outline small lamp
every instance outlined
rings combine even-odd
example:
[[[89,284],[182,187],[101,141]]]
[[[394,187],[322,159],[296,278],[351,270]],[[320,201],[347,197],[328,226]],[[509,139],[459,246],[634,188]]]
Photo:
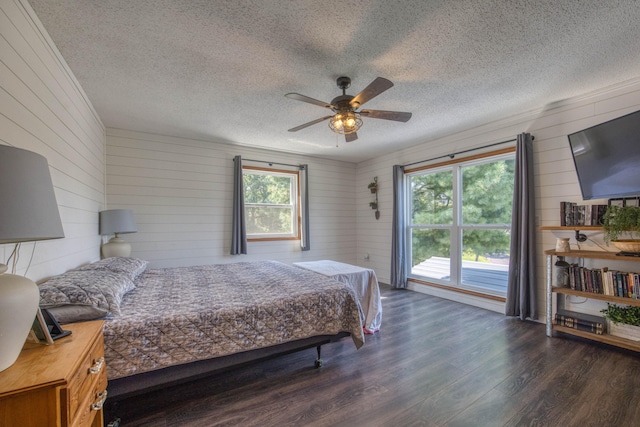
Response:
[[[107,210],[99,212],[99,235],[110,235],[114,233],[115,237],[111,238],[108,243],[102,245],[102,254],[103,258],[116,257],[128,257],[131,252],[131,245],[118,236],[121,234],[136,233],[137,229],[132,210],[124,209],[116,209],[112,210]]]
[[[64,234],[47,161],[43,156],[33,152],[5,145],[0,145],[0,244],[14,243],[63,238]],[[36,283],[25,277],[12,274],[4,274],[7,270],[7,266],[0,263],[0,371],[7,369],[16,361],[32,326],[39,304],[39,291]]]

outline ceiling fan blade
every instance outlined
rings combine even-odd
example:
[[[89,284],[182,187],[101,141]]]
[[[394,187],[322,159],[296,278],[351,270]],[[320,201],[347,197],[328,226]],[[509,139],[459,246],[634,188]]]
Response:
[[[321,101],[296,93],[288,93],[284,95],[286,96],[286,97],[291,99],[309,103],[312,104],[331,109],[335,108],[334,107],[334,106],[328,103]]]
[[[358,108],[371,99],[392,87],[393,87],[393,83],[387,79],[381,77],[377,77],[377,78],[358,94],[350,101],[350,105],[354,108]]]
[[[347,134],[345,134],[345,139],[347,143],[350,142],[352,142],[358,139],[357,133],[353,132],[355,133]]]
[[[295,132],[315,124],[319,123],[332,117],[334,116],[326,116],[315,120],[298,126],[290,129],[287,131],[291,132]]]
[[[412,113],[408,112],[387,111],[381,110],[363,110],[358,113],[364,116],[372,118],[390,120],[395,121],[406,122],[412,117]]]

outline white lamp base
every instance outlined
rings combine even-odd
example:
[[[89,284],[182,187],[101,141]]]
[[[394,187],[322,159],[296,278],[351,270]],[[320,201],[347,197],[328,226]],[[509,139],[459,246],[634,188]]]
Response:
[[[110,239],[108,243],[102,245],[102,254],[103,258],[118,257],[129,257],[131,250],[131,245],[119,237],[115,237]]]
[[[7,369],[17,360],[34,322],[39,304],[39,291],[37,285],[27,277],[9,274],[1,274],[7,268],[0,263],[0,371]]]

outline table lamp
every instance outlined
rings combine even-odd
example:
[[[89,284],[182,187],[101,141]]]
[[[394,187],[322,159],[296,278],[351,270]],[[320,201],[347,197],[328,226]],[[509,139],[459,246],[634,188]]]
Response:
[[[116,257],[128,257],[131,252],[131,245],[118,236],[121,234],[135,233],[137,230],[132,210],[124,209],[114,209],[99,212],[99,235],[110,235],[114,233],[115,237],[111,238],[108,243],[102,245],[102,254],[103,258]]]
[[[47,161],[44,157],[36,153],[6,145],[0,145],[0,244],[14,243],[63,238],[64,234]],[[5,273],[8,269],[6,265],[0,263],[0,371],[9,368],[17,359],[35,319],[39,303],[39,291],[35,282],[23,276]],[[17,257],[17,248],[12,256]]]

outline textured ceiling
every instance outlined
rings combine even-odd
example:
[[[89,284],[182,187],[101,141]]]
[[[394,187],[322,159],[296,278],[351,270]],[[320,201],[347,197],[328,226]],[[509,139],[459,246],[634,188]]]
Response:
[[[239,0],[29,0],[31,4],[97,110],[105,126],[265,148],[357,162],[559,101],[640,76],[640,6],[637,0],[518,0],[502,1],[480,0],[441,1],[425,0],[329,1]],[[358,140],[347,144],[322,122],[292,134],[286,130],[329,114],[329,109],[285,98],[284,93],[295,92],[326,102],[341,94],[334,80],[343,74],[353,79],[348,94],[355,95],[379,75],[395,82],[395,86],[365,104],[365,108],[413,112],[413,117],[407,124],[364,117]]]

